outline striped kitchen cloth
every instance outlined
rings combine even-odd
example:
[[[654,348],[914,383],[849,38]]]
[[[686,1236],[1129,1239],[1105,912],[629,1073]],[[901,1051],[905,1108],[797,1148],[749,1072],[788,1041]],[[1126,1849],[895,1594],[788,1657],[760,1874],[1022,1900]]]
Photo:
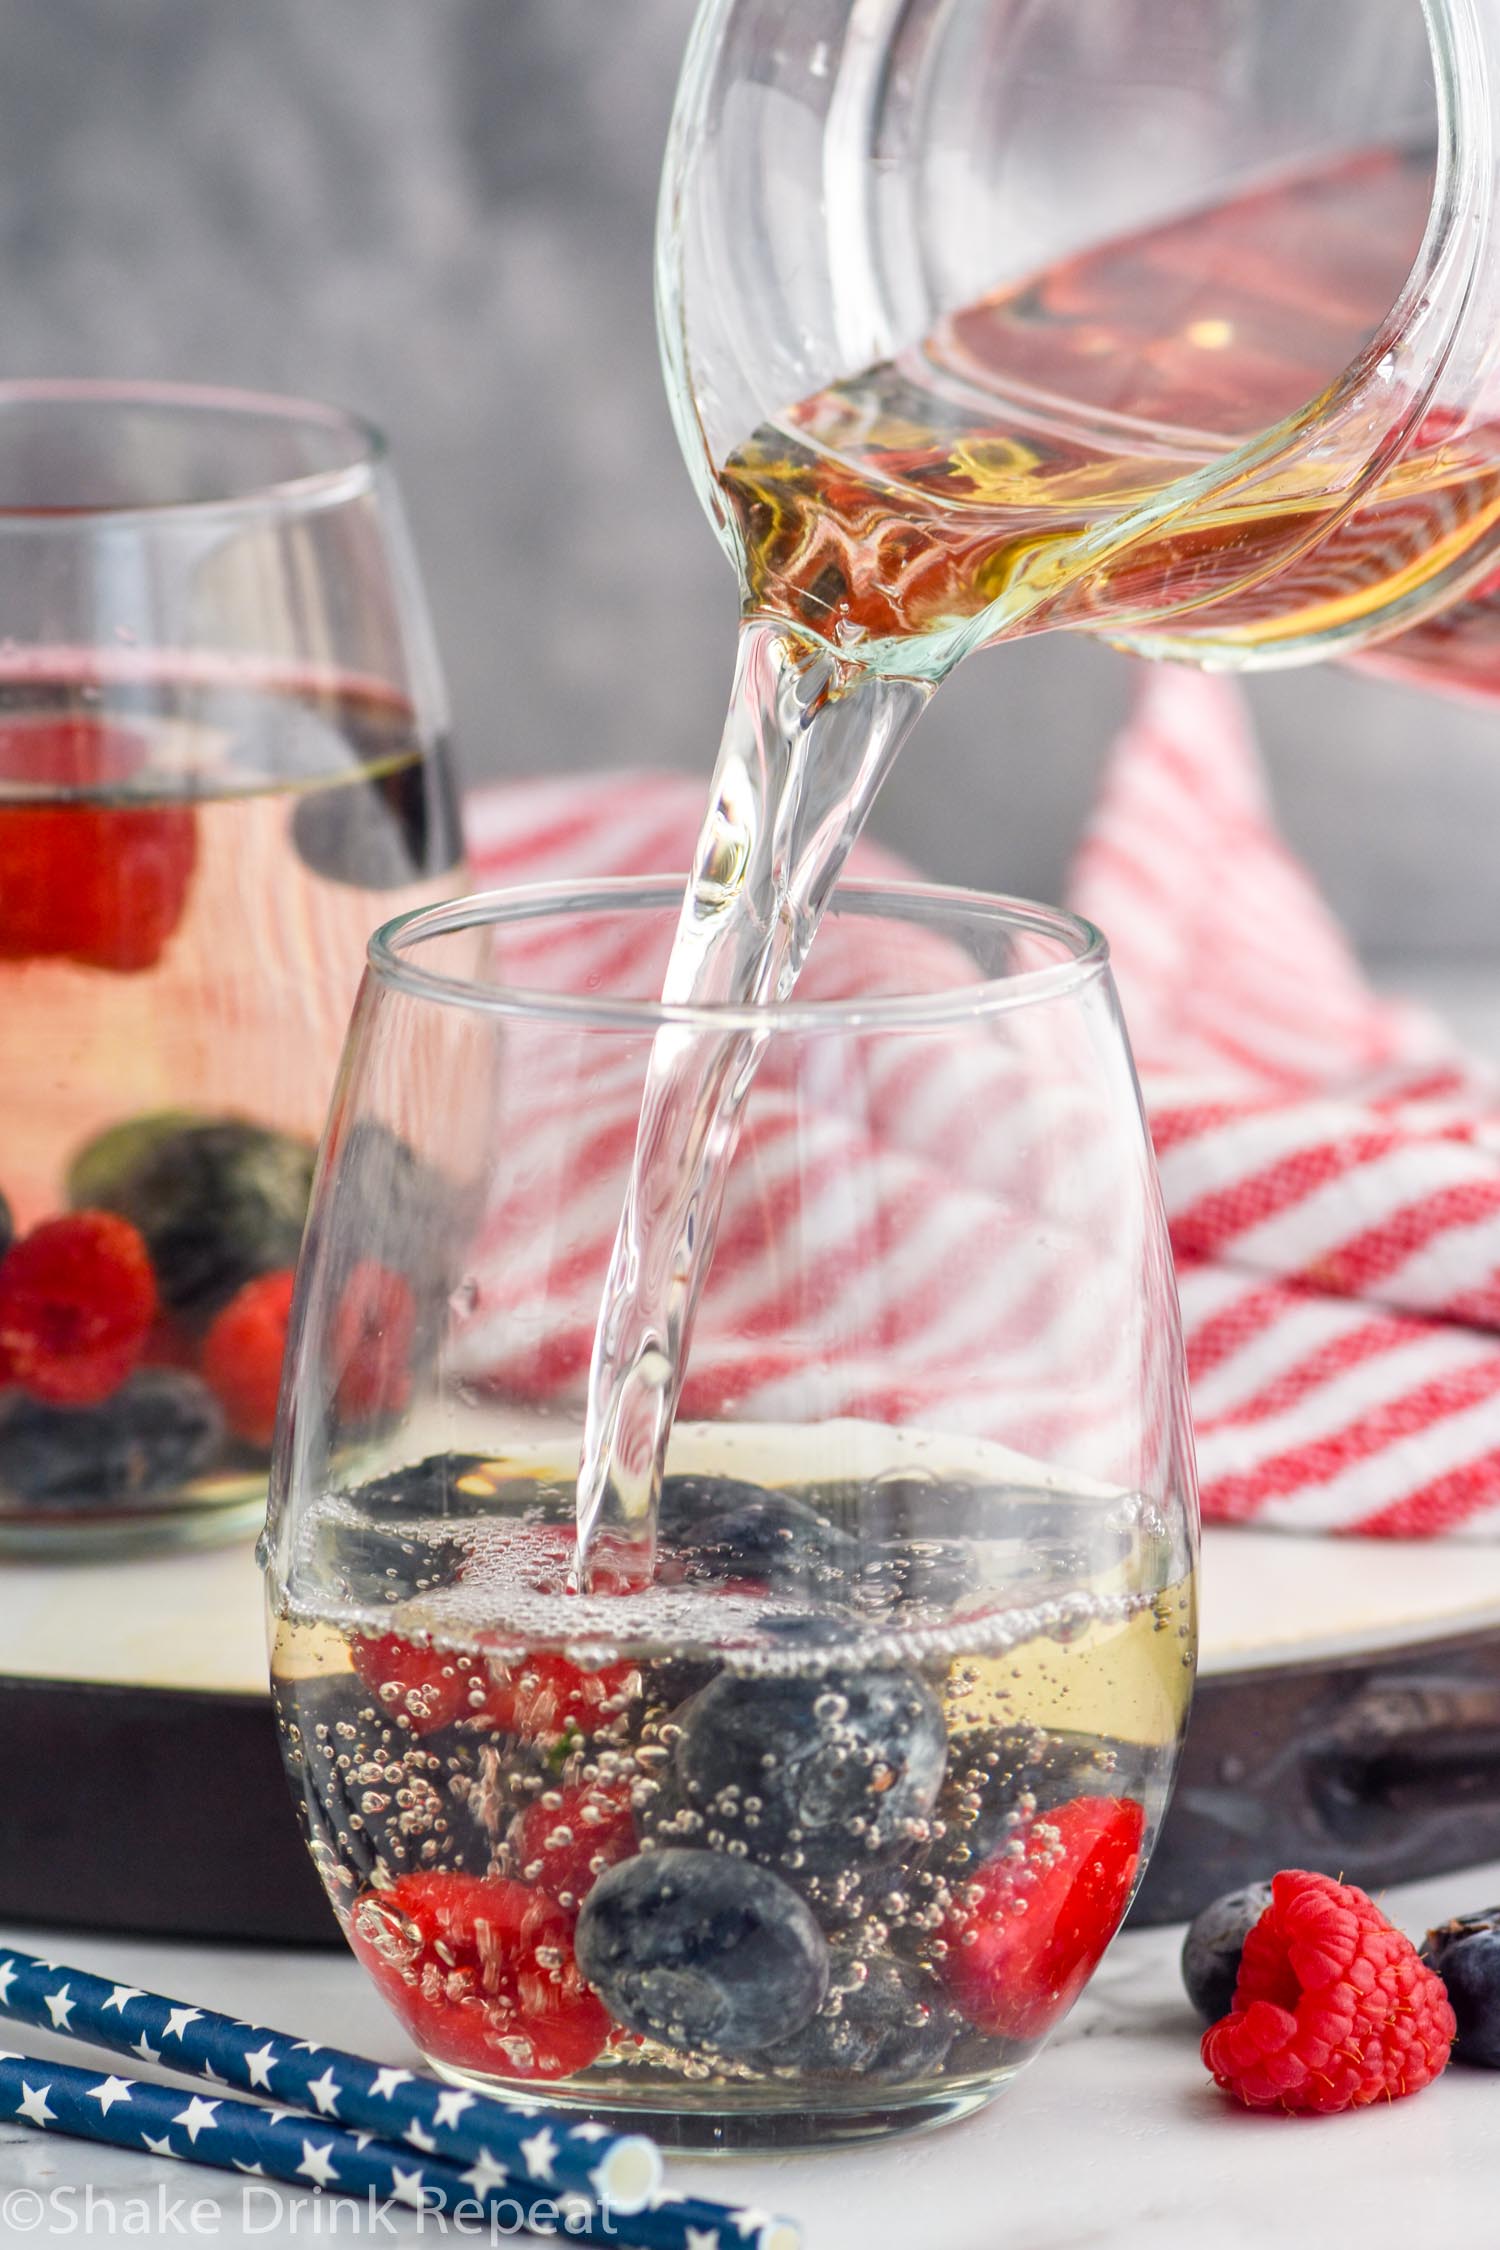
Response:
[[[1279,840],[1238,691],[1199,673],[1153,668],[1114,755],[1075,869],[1071,902],[1108,932],[1151,1118],[1178,1267],[1206,1518],[1312,1532],[1485,1536],[1500,1524],[1500,1088],[1424,1013],[1375,996],[1313,885]],[[1083,1472],[1118,1477],[1131,1434],[1113,1422],[1141,1375],[1130,1258],[1094,1260],[1085,1288],[1055,1254],[1058,1240],[1100,1241],[1097,1126],[1066,1069],[1050,1072],[1042,1020],[1035,1053],[906,1040],[863,1067],[856,1123],[836,1101],[820,1121],[778,1081],[774,1048],[751,1097],[684,1393],[683,1414],[808,1421],[857,1414],[1005,1441]],[[512,1397],[577,1399],[641,1091],[639,1053],[590,1078],[587,1114],[564,1119],[539,1050],[535,1117],[505,1113],[532,1153],[490,1216],[495,1284],[481,1276],[462,1345],[475,1379]],[[684,867],[703,807],[697,778],[635,772],[526,782],[480,791],[469,803],[470,858],[481,886]],[[803,990],[830,998],[880,979],[868,929],[830,921],[815,946]],[[950,981],[955,960],[943,940],[904,931],[892,986]],[[1039,1151],[1032,1197],[1051,1222],[1049,1243],[1006,1208],[1019,1148]],[[856,848],[850,872],[887,877],[910,870],[868,842]],[[524,974],[525,937],[506,948],[509,974]],[[788,1271],[788,1243],[823,1246]],[[561,979],[553,930],[547,983]]]

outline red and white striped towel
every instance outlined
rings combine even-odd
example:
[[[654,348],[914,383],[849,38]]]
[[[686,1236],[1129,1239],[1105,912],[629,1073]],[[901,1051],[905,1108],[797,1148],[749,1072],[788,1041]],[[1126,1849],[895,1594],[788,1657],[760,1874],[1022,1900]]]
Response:
[[[1500,1101],[1500,1091],[1423,1015],[1372,995],[1330,914],[1277,837],[1237,692],[1195,673],[1155,670],[1115,754],[1076,871],[1073,902],[1108,931],[1157,1142],[1180,1279],[1207,1517],[1304,1531],[1500,1535]],[[1082,1294],[1045,1262],[1030,1272],[986,1174],[986,1148],[1045,1148],[1045,1191],[1061,1226],[1087,1227],[1098,1170],[1066,1161],[1070,1134],[1088,1135],[1065,1072],[1049,1081],[1045,1053],[988,1057],[907,1041],[863,1084],[857,1127],[830,1102],[823,1146],[810,1146],[806,1105],[776,1083],[774,1051],[753,1094],[682,1409],[769,1418],[867,1412],[949,1429],[989,1435],[1108,1474],[1120,1457],[1109,1405],[1130,1393],[1120,1362],[1143,1351],[1127,1307],[1105,1286]],[[539,1072],[536,1151],[551,1169],[490,1215],[505,1274],[494,1301],[475,1305],[471,1363],[508,1391],[557,1397],[580,1390],[641,1080],[637,1055],[613,1087],[591,1080],[587,1118],[561,1133],[556,1091]],[[703,802],[696,778],[632,774],[516,784],[480,793],[469,807],[470,857],[482,885],[676,868],[687,864]],[[869,932],[829,924],[815,948],[803,989],[832,996],[872,980]],[[838,1253],[789,1275],[782,1240],[817,1241],[819,1226],[836,1230]],[[853,872],[905,873],[892,855],[861,845]],[[820,1187],[858,1174],[861,1193],[813,1210]],[[1003,1112],[1018,1134],[975,1133],[953,1123]],[[906,990],[923,965],[905,932],[898,975]],[[946,947],[928,940],[934,984],[952,974]],[[963,1101],[944,1093],[941,1070],[966,1072]]]

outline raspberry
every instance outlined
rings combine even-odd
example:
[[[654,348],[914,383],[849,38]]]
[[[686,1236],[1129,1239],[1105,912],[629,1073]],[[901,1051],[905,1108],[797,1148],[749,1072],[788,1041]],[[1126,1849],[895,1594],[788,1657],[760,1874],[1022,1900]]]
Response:
[[[585,1981],[574,1956],[571,1916],[554,1900],[521,1883],[432,1870],[403,1876],[387,1889],[365,1892],[350,1914],[350,1940],[355,1952],[422,2050],[442,2063],[516,2079],[555,2080],[586,2068],[602,2052],[612,2027],[604,2006]]]
[[[1456,2023],[1442,1983],[1363,1891],[1315,1873],[1287,1870],[1273,1878],[1271,1902],[1247,1936],[1232,2010],[1204,2033],[1201,2054],[1218,2085],[1248,2107],[1299,2113],[1330,2113],[1420,2091],[1447,2066]]]
[[[362,1424],[401,1411],[410,1395],[410,1359],[415,1327],[415,1304],[410,1285],[400,1274],[370,1258],[354,1265],[343,1290],[334,1324],[333,1347],[338,1372],[337,1395],[339,1410],[348,1420]]]
[[[639,1689],[639,1668],[628,1660],[607,1664],[596,1670],[583,1670],[559,1654],[542,1653],[504,1662],[491,1658],[493,1685],[484,1709],[492,1725],[527,1739],[553,1743],[572,1737],[585,1738],[601,1730]]]
[[[197,856],[196,816],[188,805],[37,801],[0,808],[0,960],[61,956],[119,972],[143,971],[156,963],[180,921]],[[0,779],[56,790],[92,791],[125,781],[145,763],[150,751],[142,736],[93,716],[77,713],[0,723]]]
[[[0,1358],[10,1379],[39,1401],[58,1406],[95,1406],[119,1389],[140,1361],[157,1311],[157,1291],[146,1246],[134,1226],[111,1213],[83,1211],[42,1223],[11,1249],[0,1268]]]
[[[223,1406],[229,1429],[241,1439],[260,1448],[270,1445],[274,1428],[294,1282],[294,1271],[283,1269],[247,1282],[216,1317],[207,1333],[202,1350],[201,1371]]]
[[[396,1720],[406,1719],[414,1736],[433,1734],[463,1718],[478,1719],[501,1731],[508,1722],[490,1712],[490,1700],[497,1692],[485,1662],[476,1656],[418,1645],[393,1632],[379,1637],[354,1636],[350,1646],[356,1672]],[[503,1691],[505,1710],[510,1710],[509,1690]]]
[[[634,1854],[636,1846],[628,1786],[595,1782],[547,1793],[520,1813],[509,1836],[513,1862],[520,1875],[575,1913],[604,1869]]]
[[[1130,1897],[1144,1836],[1144,1813],[1135,1799],[1080,1796],[1037,1816],[1011,1845],[991,1856],[962,1888],[941,1933],[948,1948],[941,1967],[951,1999],[971,2024],[988,2035],[1029,2042],[1046,2034],[1076,2000],[1116,1931]]]

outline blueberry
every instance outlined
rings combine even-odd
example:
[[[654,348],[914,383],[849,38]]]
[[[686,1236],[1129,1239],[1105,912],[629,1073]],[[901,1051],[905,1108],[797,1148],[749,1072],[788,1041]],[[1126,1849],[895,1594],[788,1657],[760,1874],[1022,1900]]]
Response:
[[[704,1476],[676,1476],[663,1480],[660,1527],[663,1543],[688,1564],[691,1574],[710,1580],[737,1577],[764,1578],[781,1586],[819,1586],[855,1575],[861,1554],[857,1542],[831,1524],[800,1497],[733,1479]]]
[[[352,1488],[345,1496],[351,1506],[374,1520],[418,1521],[424,1518],[492,1517],[505,1511],[507,1503],[529,1496],[534,1487],[504,1477],[503,1466],[480,1454],[433,1454],[413,1464],[397,1468]]]
[[[617,2020],[627,2028],[676,2048],[729,2056],[748,2055],[797,2033],[820,2009],[829,1987],[829,1948],[805,1904],[772,1872],[743,1859],[667,1848],[623,1862],[601,1875],[580,1912],[575,1941],[579,1966]]]
[[[124,1508],[170,1490],[205,1471],[222,1451],[226,1432],[221,1411],[210,1389],[193,1374],[170,1369],[140,1371],[108,1400],[92,1408],[64,1409],[17,1398],[0,1416],[0,1489],[29,1506],[60,1509]]]
[[[134,1115],[93,1136],[72,1158],[66,1177],[67,1198],[70,1208],[115,1208],[110,1199],[165,1139],[209,1121],[189,1111],[165,1110]]]
[[[276,1695],[284,1758],[302,1809],[307,1841],[326,1883],[336,1898],[376,1879],[386,1883],[404,1873],[444,1867],[482,1876],[489,1871],[497,1843],[482,1815],[491,1809],[480,1769],[480,1745],[451,1729],[418,1740],[394,1724],[362,1682],[341,1675],[282,1684]],[[497,1828],[510,1818],[514,1807],[493,1808]]]
[[[765,2069],[811,2077],[859,2077],[878,2083],[917,2079],[939,2067],[956,2035],[957,2021],[929,1970],[848,1944],[831,1947],[829,1993],[823,2007],[800,2032],[766,2049],[754,2059]]]
[[[330,787],[302,791],[294,801],[292,840],[303,863],[334,882],[368,890],[393,889],[454,868],[460,856],[457,802],[443,742],[435,743],[433,756],[417,756],[423,746],[412,711],[393,704],[379,706],[351,698],[305,706],[294,716],[337,731],[344,776]],[[321,772],[330,772],[329,749],[319,745],[315,754]],[[351,768],[347,762],[351,750],[361,763]]]
[[[972,1551],[966,1542],[950,1540],[912,1539],[883,1541],[866,1551],[858,1569],[859,1606],[867,1612],[914,1606],[947,1611],[974,1587],[975,1575]]]
[[[1246,1936],[1271,1902],[1271,1885],[1263,1882],[1223,1895],[1201,1911],[1189,1926],[1182,1949],[1181,1971],[1187,1994],[1197,2012],[1206,2022],[1215,2022],[1231,2010]]]
[[[1453,2053],[1457,2061],[1488,2068],[1500,2068],[1500,1911],[1499,1907],[1460,1917],[1427,1933],[1421,1953],[1422,1961],[1442,1978],[1458,2024]]]
[[[1118,1788],[1118,1751],[1104,1738],[1089,1734],[1056,1733],[1040,1728],[985,1728],[966,1732],[953,1738],[943,1787],[936,1810],[945,1832],[927,1859],[953,1879],[963,1879],[1010,1839],[1020,1819],[1084,1795],[1114,1795]]]
[[[684,1710],[674,1769],[688,1811],[703,1815],[708,1839],[741,1844],[754,1860],[777,1863],[799,1885],[804,1876],[827,1878],[911,1841],[937,1800],[947,1759],[943,1709],[931,1687],[911,1670],[832,1671],[813,1677],[760,1678],[723,1672]]]
[[[405,1534],[373,1524],[351,1523],[321,1512],[310,1521],[302,1564],[329,1592],[343,1600],[362,1605],[391,1603],[449,1587],[461,1581],[469,1559],[469,1542],[458,1534],[429,1537]]]
[[[227,1120],[146,1131],[138,1154],[107,1162],[104,1143],[91,1144],[74,1164],[73,1191],[88,1191],[95,1206],[119,1213],[137,1227],[147,1243],[165,1306],[184,1320],[202,1326],[252,1277],[296,1264],[305,1221],[315,1155],[310,1143],[242,1121]],[[144,1130],[160,1120],[135,1121]]]

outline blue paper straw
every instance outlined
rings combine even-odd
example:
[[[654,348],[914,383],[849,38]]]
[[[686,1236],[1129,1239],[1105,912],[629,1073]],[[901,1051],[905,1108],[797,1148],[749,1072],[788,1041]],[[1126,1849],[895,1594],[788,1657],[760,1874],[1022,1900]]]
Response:
[[[420,2155],[461,2159],[548,2189],[574,2190],[625,2215],[644,2209],[661,2187],[662,2159],[654,2143],[641,2134],[617,2135],[579,2115],[517,2100],[504,2103],[413,2073],[193,2007],[49,1960],[15,1952],[0,1957],[0,2015],[247,2092],[342,2125],[406,2143]]]
[[[417,2210],[493,2216],[515,2233],[531,2219],[559,2237],[607,2242],[628,2250],[801,2250],[800,2229],[767,2213],[695,2200],[658,2199],[622,2221],[617,2208],[547,2181],[507,2179],[481,2160],[462,2172],[453,2164],[365,2132],[355,2133],[304,2114],[221,2096],[209,2098],[159,2084],[49,2063],[0,2052],[0,2116],[41,2130],[280,2182],[308,2191],[328,2191]]]

